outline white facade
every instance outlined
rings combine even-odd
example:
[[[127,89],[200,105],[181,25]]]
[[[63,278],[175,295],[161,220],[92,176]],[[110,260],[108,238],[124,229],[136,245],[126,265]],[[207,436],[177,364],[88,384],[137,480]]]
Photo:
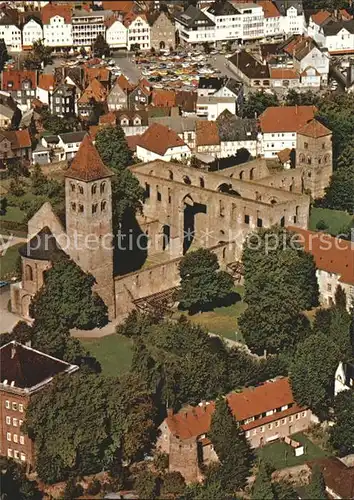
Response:
[[[320,74],[322,83],[327,84],[328,80],[329,66],[330,58],[326,52],[323,52],[316,47],[313,47],[311,51],[300,61],[299,72],[301,73],[309,67],[313,67]],[[354,44],[354,38],[353,41]]]
[[[215,23],[214,36],[214,41],[229,40],[233,40],[242,38],[242,16],[236,14],[228,15],[214,15],[207,10],[206,8],[203,12]],[[206,30],[206,35],[210,35],[210,31]]]
[[[264,27],[263,34],[264,32],[264,37],[268,37],[271,38],[271,37],[283,35],[281,16],[276,16],[272,17],[265,17],[264,20]]]
[[[14,25],[0,25],[0,39],[4,39],[5,44],[9,52],[18,52],[22,50],[21,32],[20,28]]]
[[[197,30],[189,29],[181,24],[176,19],[175,25],[176,29],[179,33],[180,39],[186,43],[198,43],[200,44],[206,42],[215,42],[215,27],[205,26],[200,26]]]
[[[341,392],[345,390],[354,390],[354,379],[352,378],[349,379],[349,385],[350,386],[346,385],[346,379],[347,377],[345,372],[345,368],[342,362],[340,362],[335,373],[334,395],[335,396],[336,396]]]
[[[220,158],[224,158],[236,155],[238,150],[244,148],[248,150],[251,155],[255,158],[257,157],[261,150],[261,147],[257,140],[246,140],[242,141],[221,141]]]
[[[72,31],[73,47],[83,47],[90,49],[99,34],[101,34],[105,39],[105,33],[106,29],[105,24],[105,18],[104,11],[86,12],[80,11],[79,13],[75,13],[72,18]]]
[[[66,23],[64,17],[56,15],[51,17],[48,24],[44,24],[43,28],[44,42],[45,45],[55,48],[64,47],[73,47],[72,24]]]
[[[34,19],[30,19],[23,27],[22,34],[22,45],[25,47],[31,47],[35,41],[42,40],[43,38],[43,31],[42,27],[39,22]]]
[[[303,34],[305,30],[305,18],[304,14],[298,15],[297,10],[293,5],[287,9],[286,13],[287,15],[281,17],[281,31],[288,35],[297,34]]]
[[[127,28],[123,25],[124,24],[117,19],[106,31],[106,41],[111,48],[127,48],[127,40],[128,32]]]
[[[36,91],[36,98],[40,100],[43,103],[49,105],[50,95],[51,90],[44,89],[37,86]],[[53,90],[53,88],[50,89]]]
[[[335,301],[335,293],[339,284],[344,291],[346,295],[347,303],[347,309],[349,313],[351,306],[354,299],[354,286],[340,281],[340,276],[337,274],[328,272],[324,270],[317,269],[316,274],[319,287],[320,301],[322,305],[327,306],[332,306]]]
[[[306,31],[307,35],[313,39],[319,45],[323,47],[325,46],[325,37],[322,29],[320,25],[315,22],[311,16],[309,20],[309,23],[306,29]]]
[[[296,147],[296,141],[297,135],[295,130],[294,132],[272,133],[264,133],[262,139],[262,155],[266,158],[274,158],[277,154],[279,152],[286,148],[292,149]]]
[[[203,117],[210,121],[214,121],[223,111],[227,110],[234,115],[236,114],[236,100],[232,98],[224,97],[207,96],[203,96],[198,98],[196,109],[196,113],[198,117]]]
[[[150,26],[148,22],[143,18],[141,16],[137,16],[131,23],[128,28],[128,35],[127,46],[128,50],[131,50],[131,46],[138,45],[141,50],[150,50],[151,46],[150,37]]]
[[[187,144],[183,144],[185,145],[169,148],[167,150],[163,156],[137,145],[137,149],[136,154],[137,157],[144,162],[147,162],[155,160],[162,160],[168,162],[172,160],[185,160],[191,156],[191,151]]]
[[[352,33],[343,27],[336,35],[326,36],[324,40],[324,45],[330,53],[343,52],[347,52],[354,51],[354,33]]]
[[[244,40],[258,39],[263,38],[264,34],[264,12],[261,6],[258,6],[254,4],[249,4],[236,4],[237,10],[241,12],[242,36],[240,37]]]

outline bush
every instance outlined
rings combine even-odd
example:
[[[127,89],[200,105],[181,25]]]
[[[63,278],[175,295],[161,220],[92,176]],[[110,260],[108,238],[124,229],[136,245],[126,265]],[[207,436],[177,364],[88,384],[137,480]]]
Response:
[[[64,490],[63,495],[64,500],[72,500],[83,495],[84,491],[82,486],[78,483],[76,483],[76,479],[74,478],[70,478],[72,479],[69,479]]]
[[[95,478],[88,484],[88,486],[86,492],[89,495],[97,495],[101,490],[101,484],[99,480]]]

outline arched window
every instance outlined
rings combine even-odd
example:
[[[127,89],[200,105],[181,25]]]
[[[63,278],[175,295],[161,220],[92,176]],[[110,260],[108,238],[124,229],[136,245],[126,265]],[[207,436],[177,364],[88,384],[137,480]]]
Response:
[[[169,180],[173,180],[174,176],[173,178],[173,173],[170,169],[169,172]]]
[[[305,161],[305,155],[301,153],[299,156],[299,159],[300,163],[304,163]]]
[[[330,155],[326,154],[328,155],[325,155],[324,159],[324,163],[327,164],[330,162]]]
[[[200,187],[203,188],[205,187],[205,183],[204,178],[200,177]]]
[[[103,194],[105,192],[106,184],[107,183],[103,182],[100,184],[100,193]]]
[[[310,156],[308,156],[307,159],[307,164],[310,165],[311,165],[311,163],[312,161]]]
[[[242,180],[244,175],[244,171],[241,171],[239,175],[239,179]]]
[[[318,164],[320,165],[322,163],[322,159],[320,156],[318,159]]]
[[[71,207],[72,211],[74,211],[75,213],[76,209],[76,204],[74,201],[72,204],[71,202]]]
[[[95,214],[97,212],[98,204],[96,203],[97,204],[93,204],[92,207],[92,214]]]
[[[254,170],[256,169],[252,168],[250,171],[250,180],[253,180],[254,178]]]
[[[188,185],[192,184],[191,183],[191,181],[189,177],[188,176],[184,176],[183,179],[184,183]]]
[[[95,195],[97,191],[97,184],[93,184],[91,188],[91,191],[92,195]]]
[[[83,213],[84,211],[84,206],[81,204],[79,204],[78,211],[79,213]]]
[[[33,270],[31,266],[27,264],[25,267],[25,280],[28,281],[33,281]]]
[[[81,194],[85,193],[84,192],[83,186],[79,185],[78,187],[80,195]]]
[[[107,206],[107,202],[106,201],[102,201],[101,204],[101,210],[102,212],[106,211]]]
[[[76,187],[74,183],[70,183],[71,191],[74,192],[75,192]]]

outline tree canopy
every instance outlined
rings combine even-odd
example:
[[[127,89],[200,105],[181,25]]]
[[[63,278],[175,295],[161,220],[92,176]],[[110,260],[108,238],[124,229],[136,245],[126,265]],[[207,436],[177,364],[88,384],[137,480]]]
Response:
[[[26,476],[24,467],[13,460],[10,460],[4,457],[0,457],[0,472],[1,494],[1,500],[39,500],[43,498],[42,494],[38,489],[36,482],[28,480]]]
[[[260,465],[256,478],[255,482],[253,483],[252,492],[252,500],[271,500],[276,498],[275,495],[274,488],[272,484],[270,471],[266,463],[262,462]]]
[[[269,107],[274,106],[278,106],[279,102],[277,96],[272,94],[268,94],[263,92],[249,93],[247,97],[243,106],[243,116],[249,118],[255,118],[259,116]]]
[[[119,124],[115,126],[107,126],[100,129],[97,134],[96,137],[95,145],[103,162],[115,172],[120,172],[132,163],[132,154],[128,146],[122,127]]]
[[[37,40],[32,43],[32,50],[27,56],[24,61],[24,68],[32,70],[39,69],[44,66],[50,63],[52,59],[52,48],[44,45],[42,40]]]
[[[354,453],[354,391],[349,389],[341,392],[337,395],[334,401],[334,415],[333,419],[335,424],[331,429],[330,439],[333,446],[341,455],[345,455]]]
[[[103,56],[108,57],[110,54],[110,48],[108,44],[102,34],[98,34],[95,41],[94,42],[92,47],[92,51],[95,57],[103,58],[101,57]]]
[[[327,497],[326,488],[324,480],[323,475],[319,467],[315,465],[312,470],[312,475],[310,483],[307,489],[307,495],[309,499],[314,500],[325,500]]]
[[[325,196],[323,202],[324,206],[328,208],[347,211],[351,214],[354,213],[354,143],[347,145],[340,156],[338,157],[336,169],[331,177],[330,184],[325,189]],[[354,120],[353,122],[353,128],[354,126]]]

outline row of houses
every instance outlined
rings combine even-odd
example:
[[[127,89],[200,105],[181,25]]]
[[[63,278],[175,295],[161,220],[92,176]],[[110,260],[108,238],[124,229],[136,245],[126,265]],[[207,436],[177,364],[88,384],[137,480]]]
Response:
[[[81,48],[90,49],[98,35],[102,35],[112,49],[126,49],[131,50],[134,46],[142,50],[149,50],[153,48],[157,50],[175,48],[175,27],[167,11],[161,12],[145,13],[135,9],[128,12],[118,12],[111,10],[101,10],[89,11],[85,9],[75,10],[73,5],[67,4],[49,4],[44,6],[40,11],[20,14],[16,9],[10,9],[3,6],[0,12],[0,39],[3,38],[9,51],[14,52],[31,49],[34,42],[40,40],[55,51],[60,51],[64,49],[77,50]]]
[[[326,11],[320,11],[311,15],[307,27],[307,34],[311,37],[322,47],[326,48],[330,54],[337,55],[350,53],[354,53],[354,22],[353,17],[345,10],[343,9],[334,13]]]

